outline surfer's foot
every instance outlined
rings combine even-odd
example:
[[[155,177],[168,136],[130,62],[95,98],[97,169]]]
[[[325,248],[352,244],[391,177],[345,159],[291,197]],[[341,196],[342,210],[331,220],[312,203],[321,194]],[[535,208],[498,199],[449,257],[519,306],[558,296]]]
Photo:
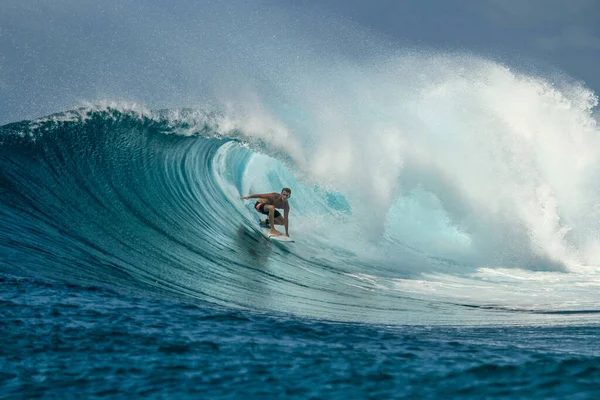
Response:
[[[283,234],[275,229],[271,229],[270,232],[271,235],[275,235],[280,236]]]

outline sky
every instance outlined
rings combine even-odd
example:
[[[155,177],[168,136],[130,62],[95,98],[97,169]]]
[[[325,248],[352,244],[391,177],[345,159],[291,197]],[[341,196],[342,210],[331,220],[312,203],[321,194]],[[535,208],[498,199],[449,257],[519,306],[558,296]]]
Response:
[[[414,49],[470,53],[539,74],[563,74],[600,93],[600,78],[597,73],[600,57],[600,2],[593,0],[485,0],[371,0],[268,0],[230,1],[214,0],[197,1],[185,0],[108,0],[101,2],[85,0],[3,0],[0,4],[0,124],[41,116],[97,100],[120,100],[140,102],[150,107],[178,107],[195,106],[210,102],[216,92],[237,90],[247,82],[267,84],[269,71],[288,68],[300,71],[307,66],[306,58],[328,58],[360,59],[364,63],[382,53]]]
[[[600,79],[596,67],[600,61],[600,2],[593,0],[527,0],[523,1],[509,0],[486,0],[482,1],[466,0],[405,0],[401,1],[385,0],[366,2],[359,0],[348,0],[343,2],[327,0],[321,1],[310,0],[306,1],[290,1],[291,4],[311,4],[328,12],[348,19],[372,31],[377,32],[401,44],[428,46],[452,50],[463,50],[508,60],[514,59],[543,64],[561,69],[575,79],[585,81],[596,93],[600,91]]]

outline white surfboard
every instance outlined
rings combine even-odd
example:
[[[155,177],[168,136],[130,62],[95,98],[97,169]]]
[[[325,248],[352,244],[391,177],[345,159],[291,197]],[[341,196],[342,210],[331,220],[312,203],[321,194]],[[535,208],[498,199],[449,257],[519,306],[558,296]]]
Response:
[[[290,237],[283,235],[274,235],[270,233],[270,229],[263,226],[259,226],[261,227],[259,228],[264,235],[268,238],[275,241],[284,242],[294,242],[294,240]]]

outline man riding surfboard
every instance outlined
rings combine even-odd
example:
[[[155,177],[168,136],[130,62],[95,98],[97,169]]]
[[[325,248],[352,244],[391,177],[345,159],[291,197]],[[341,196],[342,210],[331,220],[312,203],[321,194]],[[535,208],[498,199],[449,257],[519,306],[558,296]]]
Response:
[[[282,235],[282,233],[275,229],[274,225],[284,225],[285,229],[285,235],[289,238],[288,225],[289,207],[288,200],[291,195],[291,188],[283,188],[281,193],[276,193],[254,194],[247,196],[241,197],[242,200],[257,198],[258,200],[255,204],[255,210],[263,214],[268,215],[268,218],[260,222],[270,225],[270,234],[275,235]],[[282,216],[277,209],[284,209],[284,215]]]

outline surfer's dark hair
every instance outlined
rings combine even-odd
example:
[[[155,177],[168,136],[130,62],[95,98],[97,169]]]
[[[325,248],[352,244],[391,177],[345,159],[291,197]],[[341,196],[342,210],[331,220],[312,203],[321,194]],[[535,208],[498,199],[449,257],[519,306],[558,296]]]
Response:
[[[282,190],[282,192],[286,192],[290,194],[291,196],[291,189],[286,187],[285,186]]]

